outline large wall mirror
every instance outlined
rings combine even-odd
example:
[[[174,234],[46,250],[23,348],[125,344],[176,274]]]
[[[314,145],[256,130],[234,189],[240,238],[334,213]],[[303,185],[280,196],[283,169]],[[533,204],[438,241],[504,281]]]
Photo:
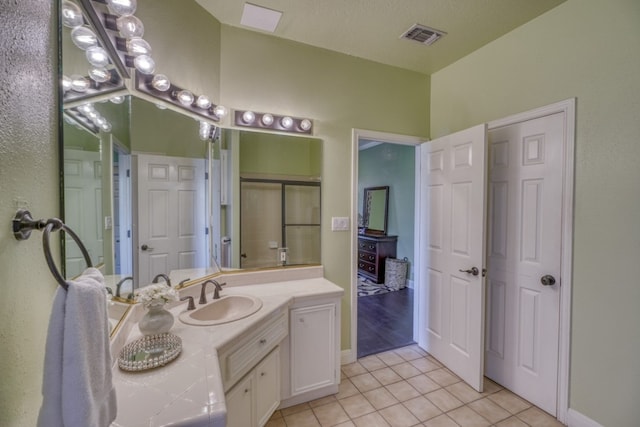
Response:
[[[159,274],[169,274],[176,270],[184,271],[184,278],[192,280],[226,269],[230,270],[320,263],[320,207],[322,156],[322,141],[311,137],[217,128],[203,139],[199,132],[199,122],[190,114],[124,86],[128,79],[120,76],[117,69],[107,66],[112,77],[102,85],[91,84],[87,91],[67,91],[62,103],[64,121],[62,121],[63,219],[80,237],[87,247],[94,264],[100,266],[113,292],[125,299],[136,287],[148,284]],[[61,26],[63,76],[70,77],[76,86],[87,73],[85,54],[72,43],[69,28]],[[65,276],[70,278],[80,274],[85,266],[74,242],[63,242]],[[91,113],[104,119],[105,126],[82,118]],[[86,114],[77,113],[88,107]]]

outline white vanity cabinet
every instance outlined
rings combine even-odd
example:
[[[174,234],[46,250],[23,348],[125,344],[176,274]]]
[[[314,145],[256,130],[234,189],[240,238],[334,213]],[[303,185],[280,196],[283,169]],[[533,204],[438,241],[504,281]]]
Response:
[[[264,426],[280,403],[280,372],[279,347],[277,347],[267,356],[226,394],[227,416],[227,427],[243,427]]]
[[[295,302],[290,311],[290,334],[282,343],[282,404],[283,408],[329,395],[338,392],[340,377],[340,298],[328,298]]]

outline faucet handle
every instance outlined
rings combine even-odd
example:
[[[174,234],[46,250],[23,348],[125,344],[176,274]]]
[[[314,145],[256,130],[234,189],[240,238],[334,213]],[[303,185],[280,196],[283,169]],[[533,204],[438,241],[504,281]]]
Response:
[[[182,289],[184,287],[185,283],[191,280],[190,278],[187,278],[183,280],[179,282],[179,283],[176,287],[176,289]]]
[[[187,311],[194,310],[195,310],[196,306],[195,308],[194,298],[191,296],[186,296],[180,299],[180,301],[183,301],[188,300]]]

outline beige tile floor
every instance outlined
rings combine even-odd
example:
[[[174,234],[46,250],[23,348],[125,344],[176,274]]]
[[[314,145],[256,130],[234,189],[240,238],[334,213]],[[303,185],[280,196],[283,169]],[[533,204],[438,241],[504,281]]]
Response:
[[[482,427],[486,426],[509,427],[550,427],[563,426],[557,420],[538,408],[488,379],[485,379],[484,392],[479,394],[420,348],[414,345],[362,358],[352,364],[342,366],[342,381],[337,394],[275,412],[265,427],[315,427],[319,426],[360,427],[409,427],[413,426],[436,427]]]

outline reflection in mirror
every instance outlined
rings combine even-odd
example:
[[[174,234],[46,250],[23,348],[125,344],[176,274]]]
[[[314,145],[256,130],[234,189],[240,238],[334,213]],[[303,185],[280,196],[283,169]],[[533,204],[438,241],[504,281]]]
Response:
[[[382,186],[380,187],[370,187],[364,189],[363,204],[363,226],[365,234],[387,235],[388,211],[389,186]]]
[[[222,170],[229,169],[229,173],[223,172],[221,176],[227,176],[231,183],[232,193],[227,197],[229,189],[223,185],[220,200],[220,225],[216,229],[220,230],[220,263],[223,268],[259,268],[320,263],[320,214],[322,155],[322,141],[314,138],[247,131],[225,130],[222,134]]]

